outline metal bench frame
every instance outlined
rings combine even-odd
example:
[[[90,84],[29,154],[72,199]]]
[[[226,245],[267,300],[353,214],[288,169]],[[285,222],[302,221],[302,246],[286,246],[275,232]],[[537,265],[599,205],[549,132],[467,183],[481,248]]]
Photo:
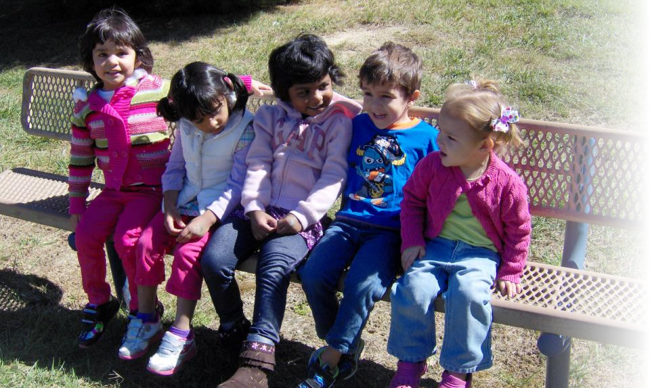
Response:
[[[548,357],[546,387],[568,387],[568,380],[571,337],[635,348],[643,346],[648,334],[647,284],[641,281],[583,270],[589,224],[638,229],[647,221],[647,208],[641,192],[647,181],[642,170],[649,150],[648,136],[639,133],[522,119],[520,126],[529,145],[505,159],[522,176],[529,189],[531,214],[566,220],[562,267],[530,262],[526,267],[523,279],[524,291],[511,300],[494,293],[492,301],[494,322],[553,334],[543,334],[537,344]],[[90,87],[95,81],[88,73],[78,71],[32,68],[25,73],[21,122],[25,131],[32,135],[69,141],[70,133],[69,116],[73,106],[71,95],[75,87]],[[58,228],[69,230],[68,216],[67,177],[20,168],[0,172],[0,214],[6,215]],[[415,107],[409,113],[434,123],[440,111],[436,109]],[[249,100],[249,110],[254,111],[262,104],[275,103],[271,95]],[[116,282],[123,281],[124,275],[119,273],[119,260],[108,248]],[[239,269],[254,273],[256,262],[254,257],[242,264]],[[93,184],[89,201],[101,190],[101,185]],[[444,311],[444,304],[440,298],[436,304],[436,311]]]

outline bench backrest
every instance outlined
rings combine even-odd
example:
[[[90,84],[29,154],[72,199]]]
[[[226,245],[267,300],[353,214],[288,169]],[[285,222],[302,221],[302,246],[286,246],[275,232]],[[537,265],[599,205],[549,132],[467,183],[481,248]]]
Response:
[[[505,158],[524,180],[529,190],[531,212],[535,215],[586,223],[629,228],[641,228],[648,216],[643,191],[647,184],[647,175],[644,170],[650,150],[648,135],[636,132],[611,130],[591,127],[523,119],[519,123],[528,146],[520,149]],[[65,140],[70,138],[69,118],[73,108],[72,93],[76,87],[90,88],[96,81],[90,74],[79,71],[32,68],[26,72],[24,79],[21,121],[24,130],[33,135]],[[433,124],[438,119],[439,109],[415,107],[410,110],[411,116],[421,118]],[[250,97],[248,107],[253,113],[262,104],[273,104],[273,97],[269,95],[262,98]]]

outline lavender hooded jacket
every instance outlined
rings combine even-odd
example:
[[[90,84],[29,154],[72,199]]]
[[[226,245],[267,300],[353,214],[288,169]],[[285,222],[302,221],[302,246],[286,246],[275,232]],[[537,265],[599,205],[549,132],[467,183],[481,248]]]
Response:
[[[266,207],[273,206],[288,210],[297,217],[304,229],[318,222],[326,213],[336,200],[346,181],[347,165],[346,157],[352,133],[352,118],[360,112],[361,106],[354,101],[335,93],[333,99],[326,110],[318,115],[305,118],[288,103],[278,100],[277,105],[265,105],[260,107],[255,115],[254,124],[255,138],[251,144],[247,157],[247,173],[242,193],[242,203],[246,213],[258,210],[265,211]]]

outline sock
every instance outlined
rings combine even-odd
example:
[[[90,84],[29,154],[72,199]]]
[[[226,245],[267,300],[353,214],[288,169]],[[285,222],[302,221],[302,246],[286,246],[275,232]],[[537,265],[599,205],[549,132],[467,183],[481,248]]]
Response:
[[[138,312],[136,316],[137,319],[141,319],[144,323],[150,323],[157,322],[158,319],[157,312],[153,311],[155,312],[148,313],[144,313]]]
[[[174,326],[171,326],[169,330],[171,333],[183,339],[188,340],[192,338],[192,333],[191,329],[189,330],[183,330],[179,329]]]

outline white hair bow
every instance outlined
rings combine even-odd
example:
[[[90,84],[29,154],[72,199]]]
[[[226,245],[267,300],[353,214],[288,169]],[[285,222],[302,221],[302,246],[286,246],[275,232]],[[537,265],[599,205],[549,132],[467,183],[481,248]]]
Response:
[[[509,106],[507,107],[503,107],[501,111],[501,117],[491,120],[491,126],[492,130],[496,132],[502,132],[506,133],[509,131],[511,123],[515,123],[519,121],[519,115],[518,111]]]

